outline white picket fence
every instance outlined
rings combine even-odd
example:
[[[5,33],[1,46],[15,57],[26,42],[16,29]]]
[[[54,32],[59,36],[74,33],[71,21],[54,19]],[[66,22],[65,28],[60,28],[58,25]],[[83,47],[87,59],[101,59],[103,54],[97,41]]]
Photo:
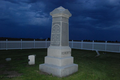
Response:
[[[69,41],[69,46],[74,49],[78,49],[91,50],[105,51],[109,52],[113,52],[120,53],[120,43],[107,43],[107,40],[104,44],[104,42],[93,42],[95,41],[91,42],[86,42],[80,41],[82,42],[73,41]],[[31,49],[44,48],[48,48],[50,45],[50,41],[46,41],[48,40],[44,41],[34,41],[36,40],[32,41],[21,41],[23,40],[19,41],[8,41],[6,38],[6,41],[0,41],[0,50],[16,49]]]
[[[34,41],[36,40],[32,41],[22,41],[22,38],[21,41],[8,41],[6,38],[6,41],[0,41],[0,50],[4,50],[5,48],[5,50],[12,49],[29,49],[42,48],[46,48],[50,46],[50,41],[45,40],[47,41]]]

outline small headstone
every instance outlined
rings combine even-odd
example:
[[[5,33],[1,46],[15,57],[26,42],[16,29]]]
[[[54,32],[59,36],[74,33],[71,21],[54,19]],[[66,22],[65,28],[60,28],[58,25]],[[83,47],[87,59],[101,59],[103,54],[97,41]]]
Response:
[[[29,55],[28,58],[30,61],[27,63],[30,65],[34,65],[35,63],[35,55]]]
[[[6,58],[6,61],[11,61],[11,58]]]

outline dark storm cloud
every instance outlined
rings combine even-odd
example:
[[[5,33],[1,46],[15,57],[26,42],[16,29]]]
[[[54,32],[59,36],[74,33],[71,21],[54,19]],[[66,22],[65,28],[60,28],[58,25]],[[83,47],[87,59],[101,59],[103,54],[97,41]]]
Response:
[[[6,1],[13,3],[17,3],[18,4],[22,2],[23,3],[28,3],[36,1],[37,0],[3,0]]]
[[[87,38],[92,39],[101,39],[99,38],[108,39],[112,39],[109,37],[113,37],[117,39],[117,35],[120,34],[120,30],[119,32],[120,26],[120,0],[0,0],[0,28],[1,28],[5,27],[7,29],[6,27],[13,27],[13,26],[20,29],[20,27],[24,28],[24,32],[25,32],[28,26],[32,28],[28,28],[31,32],[33,27],[40,27],[40,32],[46,29],[46,32],[50,32],[47,34],[50,34],[52,19],[51,21],[52,17],[50,16],[50,12],[54,9],[60,6],[62,6],[70,11],[72,14],[69,21],[70,33],[70,38],[79,39],[83,39]],[[82,35],[81,37],[77,37],[80,35]],[[29,31],[27,32],[30,33]]]
[[[120,24],[119,22],[120,16],[120,1],[118,0],[87,0],[6,0],[4,1],[15,3],[20,3],[22,4],[14,6],[12,5],[14,4],[8,5],[12,7],[8,9],[5,11],[9,11],[9,13],[7,12],[10,16],[13,14],[15,15],[11,17],[18,17],[17,14],[23,16],[23,18],[27,18],[22,20],[25,20],[29,18],[27,17],[31,18],[32,17],[28,16],[30,13],[30,15],[34,15],[34,17],[39,18],[39,17],[41,18],[50,17],[49,13],[55,8],[60,6],[62,5],[64,7],[69,9],[73,16],[70,18],[71,23],[73,24],[77,23],[78,25],[76,26],[91,26],[92,28],[92,24],[95,28],[99,28],[104,29],[108,27],[112,27],[113,25],[117,25],[116,26]],[[14,9],[13,13],[11,13],[13,9]],[[15,8],[15,7],[19,7],[19,8]],[[22,14],[26,14],[26,15],[22,15]],[[27,9],[27,13],[26,11]],[[20,22],[19,20],[18,22]],[[26,21],[25,23],[27,23]],[[16,12],[15,10],[16,9]],[[28,15],[27,14],[28,12]]]
[[[77,0],[76,2],[72,3],[67,3],[67,7],[68,5],[69,7],[70,8],[72,13],[73,13],[73,20],[72,18],[71,23],[72,21],[78,23],[84,23],[82,24],[78,24],[77,28],[78,26],[82,27],[86,27],[81,25],[86,24],[88,25],[85,25],[89,27],[91,24],[91,28],[93,26],[96,28],[104,29],[108,29],[115,26],[113,25],[116,25],[116,27],[120,25],[119,19],[120,21],[120,14],[119,16],[120,10],[120,1],[118,0],[103,0],[105,1],[101,0],[83,0],[85,1],[81,0]]]
[[[12,3],[20,3],[16,0],[5,0],[3,1],[8,1]]]
[[[13,21],[16,25],[16,23],[19,25],[30,25],[28,24],[35,25],[42,25],[42,23],[47,22],[45,23],[49,23],[49,16],[45,13],[43,11],[45,7],[45,4],[41,2],[29,4],[25,3],[18,4],[14,3],[11,3],[10,0],[8,1],[1,1],[2,5],[0,5],[1,12],[0,19],[7,19],[11,21],[9,22]],[[13,0],[15,1],[17,0]]]

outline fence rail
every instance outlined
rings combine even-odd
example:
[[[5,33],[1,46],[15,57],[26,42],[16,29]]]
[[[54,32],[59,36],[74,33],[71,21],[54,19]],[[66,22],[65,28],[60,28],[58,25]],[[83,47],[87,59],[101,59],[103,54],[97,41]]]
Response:
[[[78,49],[91,50],[105,51],[109,52],[113,52],[120,53],[120,43],[107,43],[107,41],[105,42],[93,42],[95,41],[91,42],[82,42],[84,41],[79,42],[73,41],[69,41],[69,46],[74,49]],[[21,41],[8,41],[6,38],[6,41],[0,41],[0,50],[16,49],[29,49],[44,48],[48,48],[50,45],[50,41],[46,41],[48,40],[44,41],[34,41],[36,40],[32,41],[22,41],[22,38]]]

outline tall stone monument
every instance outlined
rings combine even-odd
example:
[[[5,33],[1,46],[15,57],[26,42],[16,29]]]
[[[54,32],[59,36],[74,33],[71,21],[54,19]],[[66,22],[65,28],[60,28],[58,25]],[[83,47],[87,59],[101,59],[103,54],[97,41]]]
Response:
[[[60,6],[60,7],[57,8],[53,10],[50,14],[51,15],[53,19],[52,20],[52,24],[51,39],[50,47],[47,50],[47,56],[45,58],[45,63],[39,65],[39,69],[44,72],[46,72],[55,76],[62,77],[69,76],[67,75],[73,74],[73,73],[78,71],[78,66],[77,64],[73,64],[73,57],[71,57],[71,48],[69,46],[69,22],[68,20],[71,15],[71,13],[66,9]]]

